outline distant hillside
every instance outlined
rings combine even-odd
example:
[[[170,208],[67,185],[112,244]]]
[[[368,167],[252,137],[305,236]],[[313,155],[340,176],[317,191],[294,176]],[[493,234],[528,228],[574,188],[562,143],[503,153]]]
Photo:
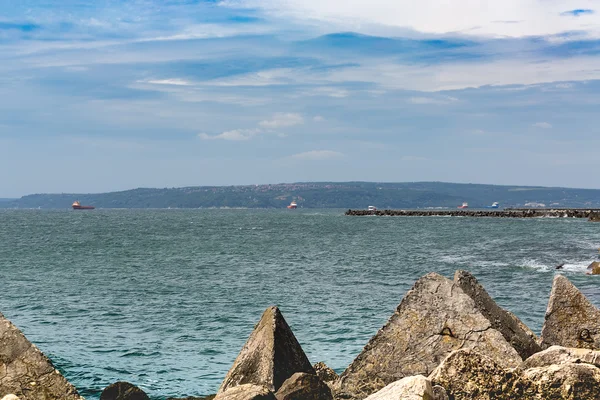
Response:
[[[70,208],[73,201],[78,200],[85,205],[93,205],[99,208],[208,208],[216,207],[247,208],[283,208],[293,200],[297,201],[299,207],[308,208],[365,208],[369,205],[374,205],[381,209],[386,208],[412,208],[445,207],[454,208],[464,202],[468,202],[471,208],[482,207],[498,201],[502,207],[520,207],[532,202],[542,203],[547,206],[574,207],[600,207],[600,190],[582,189],[464,184],[433,182],[391,183],[347,182],[343,183],[300,183],[265,185],[193,187],[162,189],[139,189],[117,192],[94,194],[37,194],[25,196],[19,199],[0,202],[1,208],[46,208],[63,209]]]

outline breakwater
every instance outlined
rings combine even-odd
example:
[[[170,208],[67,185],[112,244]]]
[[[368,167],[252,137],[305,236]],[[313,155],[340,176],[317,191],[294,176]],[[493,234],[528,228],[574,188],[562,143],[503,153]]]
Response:
[[[572,208],[556,209],[518,209],[491,210],[484,209],[462,210],[397,210],[389,209],[372,211],[370,210],[354,210],[350,209],[345,212],[345,215],[354,216],[440,216],[463,217],[483,217],[506,218],[529,218],[542,217],[565,218],[584,218],[593,219],[600,215],[600,209],[576,209]]]

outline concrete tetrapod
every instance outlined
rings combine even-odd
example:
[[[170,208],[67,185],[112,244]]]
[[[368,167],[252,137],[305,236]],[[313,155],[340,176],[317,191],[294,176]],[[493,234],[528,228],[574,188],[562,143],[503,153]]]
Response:
[[[0,313],[0,397],[11,394],[16,396],[21,400],[52,400],[56,399],[67,400],[78,400],[82,399],[73,385],[68,382],[53,365],[51,361],[34,345],[26,338],[20,330]]]
[[[280,388],[283,383],[295,373],[300,372],[317,375],[303,350],[277,307],[271,307],[266,309],[232,366],[221,385],[217,395],[233,387],[244,384],[252,384],[265,387],[274,393]]]
[[[355,360],[342,374],[335,388],[337,398],[362,399],[386,386],[407,376],[420,375],[428,376],[453,350],[469,348],[489,357],[504,367],[515,367],[522,362],[522,358],[480,310],[481,306],[477,304],[461,287],[450,280],[436,273],[431,273],[418,280],[405,296],[393,315],[369,342]]]
[[[565,347],[584,348],[595,350],[600,350],[600,312],[564,275],[557,275],[554,279],[541,336],[542,346],[546,347],[557,345]]]

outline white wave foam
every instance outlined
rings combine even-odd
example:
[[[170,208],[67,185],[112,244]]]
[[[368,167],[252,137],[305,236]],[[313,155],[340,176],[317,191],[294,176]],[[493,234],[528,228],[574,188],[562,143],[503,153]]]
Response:
[[[542,263],[537,260],[533,259],[528,259],[530,260],[524,260],[521,264],[523,267],[533,269],[542,272],[546,272],[554,268],[554,266],[550,266]]]
[[[564,263],[560,269],[556,269],[557,265],[551,265],[545,264],[537,260],[532,259],[522,261],[522,266],[542,272],[547,272],[553,270],[562,271],[572,273],[585,273],[587,270],[587,268],[592,261],[588,260],[582,261],[573,261]]]

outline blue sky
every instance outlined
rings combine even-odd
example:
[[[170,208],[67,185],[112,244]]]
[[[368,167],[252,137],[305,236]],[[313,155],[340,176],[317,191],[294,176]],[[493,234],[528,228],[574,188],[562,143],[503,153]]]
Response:
[[[390,0],[212,0],[133,0],[77,1],[5,0],[0,2],[0,198],[43,192],[98,192],[133,188],[270,183],[300,181],[416,181],[423,180],[600,188],[597,163],[600,138],[600,0],[412,1]]]

